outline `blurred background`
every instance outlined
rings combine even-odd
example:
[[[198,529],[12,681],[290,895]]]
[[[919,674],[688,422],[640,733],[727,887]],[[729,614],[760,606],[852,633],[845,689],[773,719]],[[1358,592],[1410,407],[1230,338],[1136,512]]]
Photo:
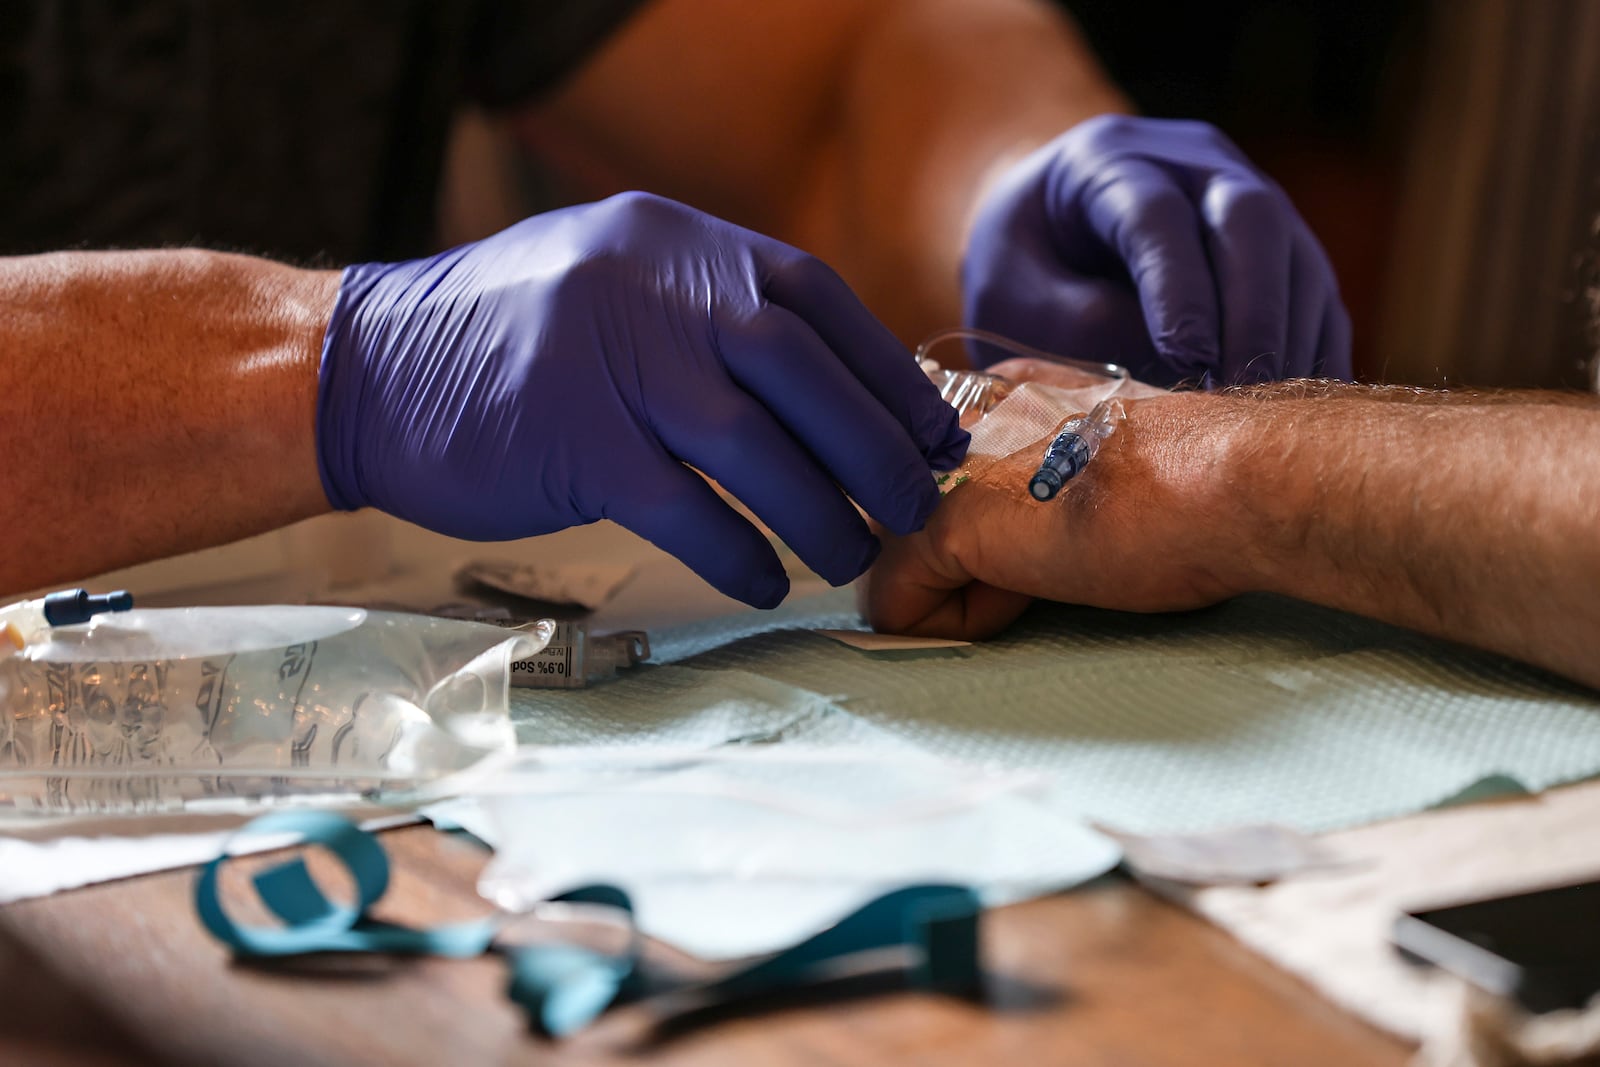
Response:
[[[1332,255],[1353,321],[1356,369],[1364,379],[1426,384],[1592,387],[1600,336],[1600,0],[1049,0],[1073,15],[1115,79],[1147,115],[1204,119],[1221,127],[1288,191]],[[292,41],[261,40],[229,53],[256,64],[225,79],[161,82],[174,121],[198,129],[232,115],[249,122],[230,181],[239,188],[262,185],[285,157],[302,156],[297,172],[316,194],[297,214],[240,240],[245,249],[322,262],[411,256],[427,249],[482,237],[529,212],[607,191],[605,176],[579,174],[553,143],[525,153],[483,111],[460,112],[453,122],[442,180],[434,184],[435,130],[444,130],[452,93],[418,94],[439,104],[393,145],[335,144],[322,154],[300,151],[292,132],[276,129],[260,98],[286,44],[336,63],[381,65],[383,55],[353,55],[308,2],[301,17],[281,19]],[[34,116],[38,137],[56,141],[67,168],[92,176],[111,166],[142,180],[105,206],[110,228],[73,210],[7,210],[30,179],[26,144],[10,161],[0,140],[0,254],[60,247],[60,233],[82,232],[84,247],[153,243],[149,231],[119,226],[152,215],[146,199],[204,187],[204,169],[169,174],[171,130],[132,121],[113,107],[92,127],[62,135],[51,115]],[[213,22],[212,35],[229,30],[223,6],[203,3],[10,3],[0,0],[0,129],[16,129],[25,85],[49,85],[53,76],[27,46],[32,35],[49,36],[59,50],[109,57],[96,79],[150,95],[151,51],[189,49],[186,19]],[[378,157],[393,150],[374,234],[349,221],[373,198],[360,169],[341,167],[341,155]],[[459,4],[396,0],[397,8],[442,24],[459,18]],[[330,124],[375,130],[319,99]],[[172,69],[207,71],[204,54]],[[161,231],[153,244],[195,239]],[[83,26],[100,35],[88,42],[73,37]],[[195,229],[210,244],[229,235]]]
[[[1256,163],[1282,183],[1330,253],[1352,318],[1357,372],[1366,378],[1379,377],[1385,369],[1374,344],[1405,160],[1404,149],[1421,81],[1420,62],[1429,27],[1429,6],[1421,0],[1224,0],[1203,4],[1073,0],[1062,5],[1073,14],[1112,75],[1146,115],[1203,119],[1224,129]]]
[[[1429,385],[1593,388],[1600,344],[1600,3],[1588,0],[1208,0],[1055,0],[1076,19],[1114,79],[1147,116],[1204,119],[1220,127],[1287,190],[1332,256],[1353,322],[1355,368],[1362,379]],[[450,240],[484,236],[527,203],[553,204],[573,198],[501,145],[480,115],[457,123],[450,189],[458,194],[441,214]]]
[[[1073,0],[1068,6],[1120,85],[1151,115],[1202,118],[1220,126],[1287,189],[1335,262],[1353,322],[1357,371],[1363,378],[1429,384],[1592,387],[1600,333],[1600,4],[1581,0],[1219,0],[1204,4]]]

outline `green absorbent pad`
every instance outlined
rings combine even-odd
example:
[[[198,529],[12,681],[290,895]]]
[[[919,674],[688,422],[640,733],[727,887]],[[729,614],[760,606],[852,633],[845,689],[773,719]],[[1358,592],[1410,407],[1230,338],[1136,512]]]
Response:
[[[1135,832],[1184,832],[1236,824],[1277,823],[1314,831],[1348,826],[1435,806],[1487,780],[1535,791],[1600,773],[1600,695],[1532,668],[1368,620],[1275,597],[1251,596],[1196,613],[1149,617],[1040,603],[1000,638],[973,647],[908,653],[862,653],[808,630],[862,628],[847,589],[796,602],[775,612],[745,614],[650,635],[657,660],[614,682],[576,691],[513,690],[513,711],[522,743],[658,742],[689,745],[781,740],[920,749],[947,757],[1051,772],[1064,812]]]

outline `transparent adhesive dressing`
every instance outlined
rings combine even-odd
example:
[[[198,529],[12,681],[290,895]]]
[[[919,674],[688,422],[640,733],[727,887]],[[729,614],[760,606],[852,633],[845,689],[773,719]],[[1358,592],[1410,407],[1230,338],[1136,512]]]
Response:
[[[1121,400],[1110,398],[1099,403],[1086,415],[1070,419],[1061,428],[1047,449],[1038,469],[1028,483],[1030,495],[1041,501],[1053,499],[1071,479],[1077,476],[1095,456],[1104,442],[1126,416]]]
[[[962,425],[973,433],[966,461],[954,471],[936,473],[942,491],[948,491],[994,462],[1056,433],[1067,418],[1094,410],[1096,406],[1138,385],[1121,366],[1070,359],[1031,348],[995,334],[969,329],[951,329],[929,336],[916,351],[920,366],[960,415]],[[988,364],[1010,358],[1036,359],[1047,364],[1048,380],[1018,380],[981,371],[947,369],[940,363],[976,358]]]
[[[307,796],[367,797],[419,788],[513,746],[507,689],[511,663],[538,655],[555,630],[548,620],[517,632],[471,622],[343,607],[266,606],[138,610],[100,616],[84,625],[57,627],[13,655],[0,658],[0,813],[121,812],[197,808]]]

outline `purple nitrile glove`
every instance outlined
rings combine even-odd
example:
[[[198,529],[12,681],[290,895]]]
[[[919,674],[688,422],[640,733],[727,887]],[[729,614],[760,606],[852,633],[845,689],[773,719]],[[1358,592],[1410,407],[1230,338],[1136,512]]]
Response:
[[[719,590],[757,606],[776,606],[789,584],[773,547],[686,463],[715,479],[756,514],[822,577],[839,585],[863,573],[880,547],[844,493],[894,532],[919,529],[940,499],[928,469],[955,466],[969,438],[910,355],[826,265],[795,249],[657,196],[627,194],[533,217],[484,240],[413,262],[354,265],[345,271],[324,341],[317,406],[317,453],[325,492],[335,508],[375,507],[444,534],[476,540],[510,540],[610,518],[677,556]]]
[[[1349,322],[1331,265],[1317,240],[1279,187],[1256,169],[1220,131],[1203,123],[1102,115],[1079,124],[1011,169],[984,199],[962,264],[966,322],[1061,355],[1124,364],[1138,377],[1163,386],[1185,381],[1222,384],[1313,376],[1347,378],[1351,375]]]

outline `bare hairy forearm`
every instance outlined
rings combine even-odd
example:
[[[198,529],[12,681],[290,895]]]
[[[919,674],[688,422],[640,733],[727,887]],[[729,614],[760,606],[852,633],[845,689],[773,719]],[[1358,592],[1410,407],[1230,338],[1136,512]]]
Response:
[[[868,618],[881,630],[967,638],[989,637],[1014,620],[1034,597],[1140,612],[1193,609],[1247,592],[1274,592],[1372,617],[1506,654],[1600,688],[1600,397],[1552,392],[1472,394],[1293,382],[1226,393],[1176,393],[1130,402],[1127,418],[1096,458],[1056,501],[1034,502],[1025,489],[1044,442],[981,466],[949,493],[923,532],[889,540],[862,593]]]
[[[1405,404],[1392,392],[1366,397],[1350,388],[1333,400],[1235,398],[1224,402],[1249,406],[1250,422],[1237,426],[1231,469],[1262,549],[1254,585],[1498,651],[1600,687],[1600,439],[1600,402],[1580,394],[1508,393],[1477,397],[1421,393]]]
[[[0,557],[0,591],[15,592],[255,534],[327,510],[314,457],[314,416],[320,343],[338,284],[337,272],[305,272],[256,258],[190,250],[66,253],[0,259],[0,331],[6,344],[0,362],[0,498],[6,502],[8,551]]]
[[[751,4],[735,0],[657,0],[638,15],[553,98],[519,117],[522,133],[583,171],[667,195],[800,246],[835,266],[884,320],[908,343],[960,319],[959,265],[978,200],[997,171],[1086,117],[1128,107],[1105,78],[1068,19],[1042,0],[821,0]]]

